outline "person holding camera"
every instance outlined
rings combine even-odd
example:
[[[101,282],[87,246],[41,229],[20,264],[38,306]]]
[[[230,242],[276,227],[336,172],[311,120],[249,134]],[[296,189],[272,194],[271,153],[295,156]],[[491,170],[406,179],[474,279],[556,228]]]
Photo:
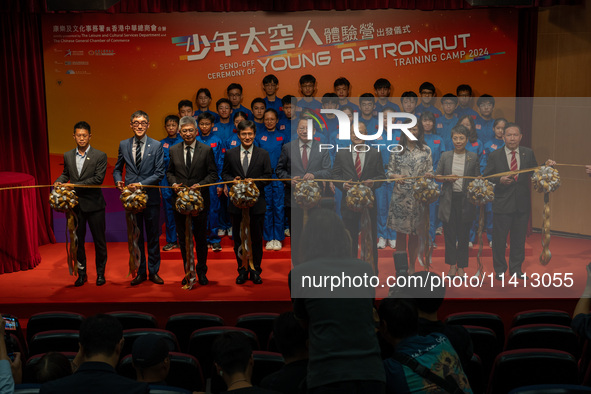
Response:
[[[19,352],[14,352],[14,357],[13,361],[9,356],[7,348],[7,335],[5,329],[6,321],[0,314],[0,393],[13,393],[15,384],[20,384],[22,381],[22,363]]]

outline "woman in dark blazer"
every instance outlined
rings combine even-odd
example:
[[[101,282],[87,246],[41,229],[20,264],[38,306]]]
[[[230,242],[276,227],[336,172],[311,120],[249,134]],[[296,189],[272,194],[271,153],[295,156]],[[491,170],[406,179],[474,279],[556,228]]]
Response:
[[[468,141],[468,129],[461,125],[457,125],[451,130],[454,149],[443,153],[439,162],[436,172],[437,179],[443,182],[438,217],[443,223],[445,246],[445,263],[450,265],[449,276],[461,275],[465,275],[464,269],[468,266],[469,251],[468,247],[470,226],[476,215],[476,207],[467,200],[467,189],[469,180],[458,178],[460,176],[480,176],[479,161],[476,153],[466,151],[466,145]]]

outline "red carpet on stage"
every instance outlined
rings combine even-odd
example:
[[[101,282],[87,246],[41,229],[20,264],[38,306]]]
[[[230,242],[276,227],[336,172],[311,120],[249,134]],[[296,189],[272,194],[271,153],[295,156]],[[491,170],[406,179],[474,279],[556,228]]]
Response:
[[[90,315],[94,313],[118,310],[138,310],[155,314],[161,323],[174,313],[193,311],[222,314],[231,322],[238,314],[254,312],[280,312],[290,309],[290,297],[286,277],[291,267],[289,237],[285,241],[283,251],[264,251],[262,285],[255,285],[250,281],[240,286],[235,284],[236,267],[231,240],[224,236],[222,241],[223,251],[218,253],[208,252],[208,286],[197,285],[192,291],[183,290],[180,283],[183,276],[183,267],[179,249],[163,252],[160,273],[166,284],[160,286],[147,281],[135,287],[130,286],[128,271],[128,251],[126,243],[108,243],[107,284],[101,287],[95,286],[94,252],[92,244],[87,244],[89,282],[79,288],[72,286],[76,278],[68,275],[65,243],[41,246],[42,263],[32,270],[0,275],[0,312],[11,313],[25,320],[34,313],[50,310],[68,310]],[[526,259],[522,269],[531,276],[533,272],[551,278],[555,274],[572,273],[573,286],[558,294],[552,286],[525,287],[513,288],[509,284],[504,288],[487,278],[480,288],[473,289],[459,288],[448,290],[448,296],[461,299],[446,301],[442,313],[469,309],[486,310],[498,313],[508,313],[529,308],[556,308],[571,311],[586,282],[585,266],[591,259],[591,240],[553,236],[550,245],[553,257],[550,263],[544,267],[539,264],[538,259],[541,250],[540,233],[527,238]],[[380,278],[394,274],[391,247],[379,251]],[[436,241],[440,246],[435,251],[431,270],[437,273],[448,272],[443,260],[443,239],[439,235]],[[485,245],[483,263],[487,273],[492,272],[492,260],[489,246]],[[476,248],[471,251],[470,266],[466,269],[468,276],[476,272]],[[386,296],[387,288],[377,290],[378,298]],[[539,298],[528,300],[494,300],[504,298]],[[423,269],[417,264],[417,270]]]

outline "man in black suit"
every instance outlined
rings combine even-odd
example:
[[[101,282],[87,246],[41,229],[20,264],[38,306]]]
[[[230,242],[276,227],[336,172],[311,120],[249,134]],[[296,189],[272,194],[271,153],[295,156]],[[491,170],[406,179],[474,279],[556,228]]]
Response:
[[[272,175],[272,168],[268,152],[253,145],[256,134],[256,126],[254,122],[245,120],[238,124],[237,130],[241,145],[226,152],[223,165],[222,176],[223,181],[232,181],[256,179],[270,179]],[[242,211],[231,203],[227,211],[231,214],[235,253],[237,259],[239,275],[236,280],[237,285],[245,283],[250,271],[250,279],[256,284],[261,284],[262,280],[260,276],[263,251],[263,225],[266,206],[264,188],[270,181],[256,181],[255,184],[260,191],[260,195],[255,205],[249,209],[253,262],[254,269],[245,270],[242,266],[242,261],[238,254],[242,241],[240,235],[240,226],[242,219]]]
[[[105,232],[106,228],[105,219],[105,209],[106,205],[101,188],[75,188],[79,203],[74,209],[78,219],[78,226],[76,232],[78,240],[77,256],[78,270],[78,277],[75,283],[76,287],[82,286],[87,280],[85,247],[86,223],[88,223],[93,239],[95,247],[95,260],[97,273],[96,286],[102,286],[105,282],[105,268],[107,260],[107,252]],[[107,167],[107,154],[90,146],[91,128],[87,122],[82,121],[75,124],[73,137],[76,143],[76,148],[64,154],[64,168],[62,173],[56,180],[53,186],[65,186],[70,189],[73,187],[62,183],[67,182],[75,184],[90,185],[99,185],[103,183]]]
[[[340,149],[336,154],[332,172],[332,178],[336,180],[346,180],[346,183],[336,182],[335,186],[339,188],[344,194],[341,206],[341,216],[347,230],[348,230],[352,240],[352,257],[357,258],[358,251],[359,247],[358,236],[360,229],[360,223],[361,213],[355,212],[348,208],[345,199],[346,193],[355,185],[349,182],[357,182],[361,181],[365,186],[369,187],[373,190],[382,186],[381,182],[376,183],[374,180],[385,179],[385,172],[383,163],[380,153],[374,149],[370,149],[370,145],[365,145],[363,140],[357,137],[351,127],[351,144],[349,149]],[[377,208],[374,201],[373,207],[369,208],[369,213],[371,221],[371,230],[372,238],[374,267],[377,273],[378,254],[377,249]],[[358,126],[360,134],[367,134],[366,125],[360,122]]]
[[[38,392],[46,394],[65,394],[76,393],[101,394],[105,393],[114,394],[120,394],[149,393],[149,387],[147,383],[139,382],[118,375],[116,371],[124,341],[121,323],[114,316],[100,314],[86,319],[81,323],[79,338],[79,351],[72,363],[74,371],[72,375],[45,383]]]
[[[292,261],[295,266],[299,261],[299,240],[303,231],[303,211],[296,203],[293,194],[293,189],[299,180],[328,179],[331,174],[331,164],[328,150],[320,151],[320,145],[317,141],[308,138],[308,119],[303,118],[298,121],[297,132],[298,139],[284,145],[276,168],[276,173],[279,179],[284,179],[291,178],[292,182],[286,182],[285,186],[284,201],[291,231]]]
[[[530,187],[531,172],[517,175],[489,178],[489,180],[496,185],[494,191],[495,196],[492,207],[493,211],[493,236],[492,243],[495,277],[500,280],[508,268],[511,276],[515,275],[520,279],[526,277],[521,268],[525,255],[525,242],[531,204]],[[529,148],[519,146],[522,136],[520,127],[514,123],[507,123],[504,134],[505,147],[490,153],[483,176],[487,176],[504,172],[537,167],[537,162],[533,151]],[[506,240],[510,233],[510,253],[508,266],[505,258]],[[555,165],[554,161],[548,160],[547,165]]]
[[[184,141],[182,144],[177,144],[170,148],[170,162],[167,172],[168,184],[172,185],[174,192],[178,193],[185,187],[195,190],[204,184],[217,182],[217,171],[213,151],[211,147],[196,141],[197,131],[197,125],[193,116],[186,116],[180,119],[180,134]],[[200,190],[204,203],[204,210],[196,216],[192,216],[193,236],[195,241],[197,262],[195,269],[200,284],[205,285],[209,282],[206,276],[207,268],[207,222],[210,200],[209,187]],[[183,260],[186,268],[186,241],[185,224],[186,216],[175,210],[174,217]],[[186,277],[182,284],[188,283]],[[174,197],[173,206],[176,202],[176,196]]]

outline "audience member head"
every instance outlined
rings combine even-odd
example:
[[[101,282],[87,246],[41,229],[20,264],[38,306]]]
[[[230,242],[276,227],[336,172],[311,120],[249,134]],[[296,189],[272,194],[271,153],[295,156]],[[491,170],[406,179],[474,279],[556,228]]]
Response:
[[[228,332],[220,335],[213,343],[211,348],[214,364],[218,374],[223,378],[230,391],[232,382],[236,382],[240,380],[244,381],[250,385],[250,381],[252,374],[253,360],[251,344],[245,334],[238,332]]]
[[[149,334],[141,336],[135,340],[132,349],[132,360],[137,376],[137,380],[142,382],[155,383],[161,382],[165,380],[170,370],[170,364],[169,349],[165,339],[153,334]]]
[[[49,352],[44,355],[41,358],[35,365],[34,372],[34,382],[40,384],[59,379],[71,375],[73,372],[70,360],[64,355],[58,352]]]
[[[79,338],[80,350],[82,354],[84,361],[100,361],[110,363],[114,368],[117,365],[123,344],[123,329],[121,324],[115,317],[104,314],[99,314],[87,318],[81,323]]]
[[[342,221],[334,212],[326,209],[319,209],[314,211],[309,217],[302,235],[300,247],[304,262],[320,258],[351,258],[351,238]]]
[[[307,344],[308,336],[307,332],[296,318],[294,312],[290,311],[288,312],[284,312],[275,319],[273,329],[273,337],[279,350],[283,356],[287,365],[288,363],[308,358],[308,353]]]

